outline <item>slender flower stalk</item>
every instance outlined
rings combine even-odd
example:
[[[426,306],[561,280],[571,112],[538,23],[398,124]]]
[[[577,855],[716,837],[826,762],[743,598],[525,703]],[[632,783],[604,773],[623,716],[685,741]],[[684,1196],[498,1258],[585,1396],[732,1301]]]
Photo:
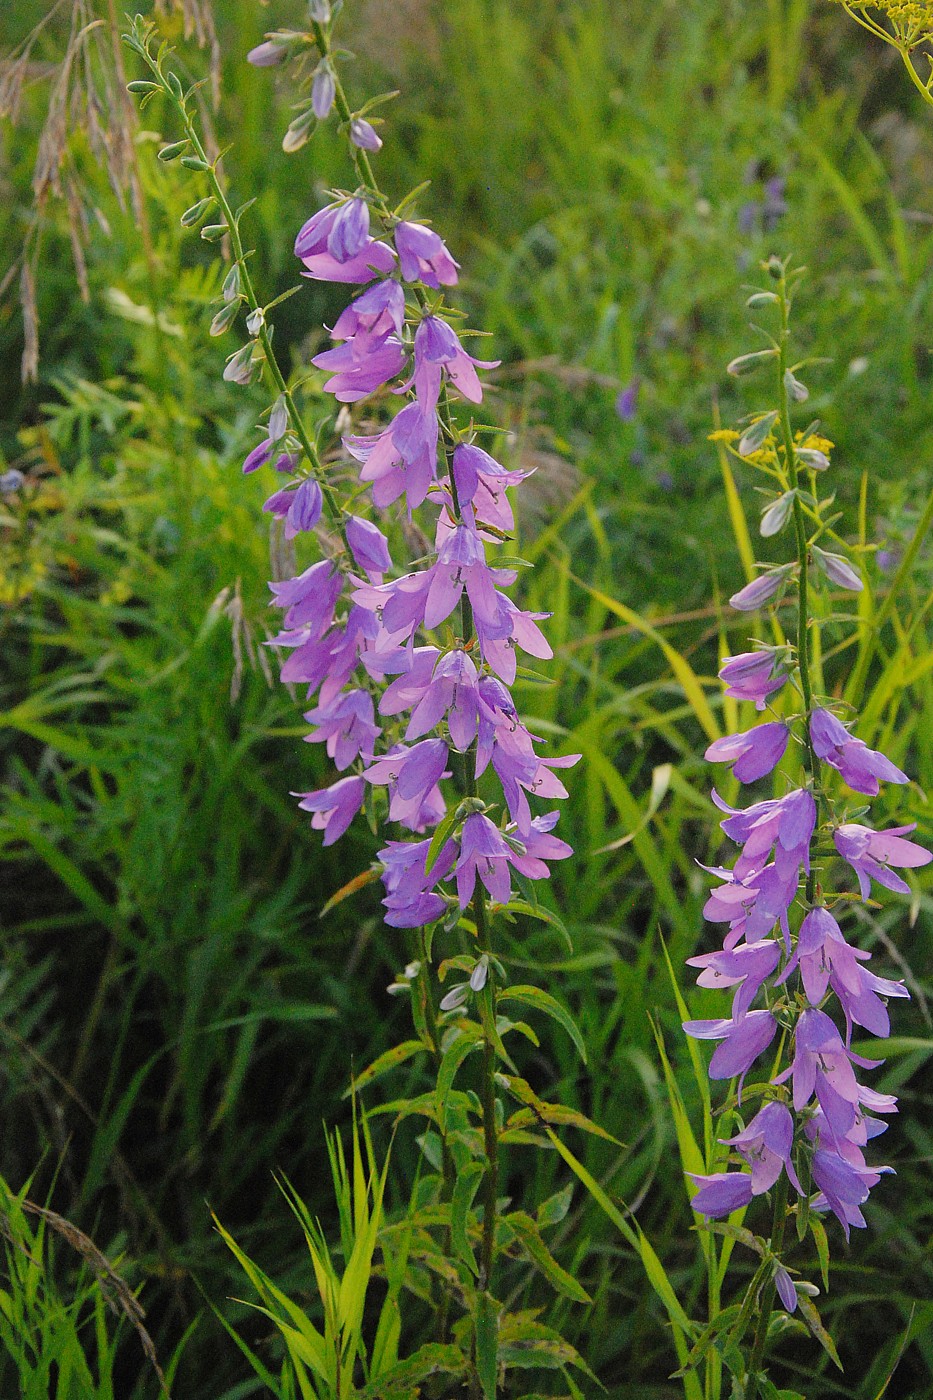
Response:
[[[838,717],[834,700],[818,694],[811,647],[812,601],[821,576],[832,587],[854,592],[863,585],[854,562],[825,546],[832,535],[828,501],[820,500],[817,477],[828,468],[831,445],[814,426],[795,434],[790,410],[808,395],[790,358],[790,313],[797,276],[774,257],[765,266],[772,283],[749,300],[777,311],[779,325],[770,349],[734,360],[732,368],[772,363],[776,371],[778,407],[755,417],[743,433],[723,434],[738,460],[762,472],[772,488],[762,514],[761,534],[770,539],[790,525],[795,558],[770,568],[731,601],[741,611],[772,602],[781,587],[797,587],[797,624],[793,647],[766,647],[726,659],[720,672],[729,694],[765,710],[790,679],[803,708],[713,743],[705,755],[713,762],[728,762],[740,783],[755,782],[784,761],[779,787],[794,783],[785,760],[797,750],[801,756],[801,777],[780,796],[733,809],[713,794],[726,816],[721,829],[743,849],[731,869],[721,867],[704,912],[709,921],[727,924],[723,950],[689,959],[700,970],[699,985],[731,987],[734,1000],[729,1018],[684,1022],[688,1035],[719,1042],[708,1071],[713,1080],[737,1080],[734,1112],[746,1112],[745,1078],[766,1050],[779,1046],[767,1083],[754,1087],[761,1106],[745,1127],[722,1143],[737,1154],[742,1170],[695,1177],[695,1211],[712,1221],[754,1204],[756,1196],[770,1192],[774,1203],[770,1235],[753,1241],[762,1263],[740,1314],[739,1334],[758,1309],[742,1391],[747,1400],[756,1400],[762,1389],[771,1314],[777,1300],[785,1311],[799,1311],[816,1336],[832,1350],[812,1300],[813,1286],[796,1279],[783,1260],[788,1220],[794,1217],[800,1241],[825,1211],[835,1214],[845,1233],[866,1223],[861,1208],[888,1167],[868,1165],[863,1149],[887,1126],[879,1115],[896,1111],[896,1101],[859,1083],[855,1069],[876,1067],[850,1047],[855,1024],[882,1038],[890,1033],[886,1000],[909,995],[904,985],[868,970],[869,953],[849,944],[838,922],[852,899],[827,890],[828,862],[835,850],[856,873],[862,898],[868,897],[872,880],[894,891],[910,888],[891,867],[912,868],[929,863],[930,853],[904,836],[912,826],[875,831],[853,819],[866,809],[851,809],[845,792],[876,796],[881,782],[905,784],[908,775],[854,734],[852,721]],[[844,1029],[832,1016],[841,1011]]]
[[[419,1035],[446,1087],[434,1113],[440,1145],[445,1253],[457,1242],[472,1321],[467,1382],[474,1397],[495,1397],[498,1374],[496,1264],[504,1239],[521,1238],[530,1217],[501,1218],[498,1199],[502,1065],[514,1069],[501,1039],[514,1027],[497,1013],[505,972],[496,955],[495,917],[515,900],[514,882],[547,878],[548,862],[571,853],[553,833],[557,811],[533,812],[532,804],[567,796],[556,771],[579,757],[543,759],[510,694],[520,651],[545,659],[552,653],[534,615],[508,597],[517,570],[493,552],[512,537],[514,519],[507,492],[525,476],[500,464],[476,440],[479,431],[463,409],[484,399],[480,371],[496,366],[469,353],[458,316],[445,299],[460,270],[439,233],[411,217],[416,191],[394,209],[374,176],[371,157],[382,145],[370,104],[354,112],[340,78],[329,6],[313,5],[309,32],[275,32],[248,57],[259,68],[314,54],[310,95],[282,143],[287,151],[299,150],[315,123],[336,119],[352,162],[356,188],[336,191],[298,230],[294,247],[305,277],[346,287],[351,298],[330,332],[332,345],[312,361],[327,376],[323,388],[349,412],[360,403],[383,424],[377,433],[348,432],[334,446],[362,468],[352,508],[330,475],[274,354],[268,311],[259,301],[240,232],[240,219],[199,139],[189,101],[142,20],[129,40],[153,75],[137,90],[164,92],[177,110],[185,137],[162,152],[205,176],[210,194],[185,217],[193,225],[215,207],[219,222],[201,229],[207,240],[228,238],[233,261],[212,331],[221,335],[245,312],[248,341],[229,358],[224,378],[245,385],[263,366],[276,394],[265,439],[248,454],[244,471],[275,469],[281,482],[264,505],[288,540],[318,539],[322,556],[294,577],[270,584],[283,626],[269,644],[285,652],[281,680],[307,687],[309,742],[323,744],[339,775],[326,787],[295,795],[328,847],[343,836],[361,810],[400,825],[417,839],[390,841],[379,853],[387,924],[417,932],[420,956],[392,989],[411,991]],[[378,519],[390,508],[419,522],[433,545],[431,556],[400,573],[393,561],[388,536],[362,506],[367,490]],[[454,1232],[454,1170],[464,1171],[463,1142],[477,1142],[472,1169],[481,1171],[478,1261],[474,1260],[464,1225]],[[466,977],[435,1004],[426,973],[436,930],[465,934],[462,954],[447,961]],[[453,1072],[472,1049],[480,1050],[479,1099],[451,1095]],[[449,1297],[439,1305],[439,1335],[447,1338]],[[461,1125],[456,1160],[449,1129],[452,1114]],[[529,1252],[540,1265],[543,1242]],[[318,526],[325,511],[330,533]]]

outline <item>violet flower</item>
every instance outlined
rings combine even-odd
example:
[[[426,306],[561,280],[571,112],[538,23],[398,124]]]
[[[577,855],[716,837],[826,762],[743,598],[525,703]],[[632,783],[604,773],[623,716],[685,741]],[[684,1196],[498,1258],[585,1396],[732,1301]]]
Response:
[[[454,261],[440,236],[422,224],[402,222],[395,227],[394,239],[403,278],[410,282],[420,281],[436,290],[442,285],[457,284],[459,264]]]
[[[372,483],[373,501],[383,510],[404,493],[410,510],[422,505],[435,478],[438,434],[437,418],[432,409],[426,413],[421,404],[414,402],[404,407],[382,433],[372,437],[350,436],[344,439],[344,445],[354,458],[363,463],[360,480]]]
[[[437,316],[425,316],[416,332],[414,344],[414,383],[419,401],[424,405],[436,405],[443,375],[447,374],[461,394],[472,403],[482,402],[482,389],[476,372],[477,368],[495,368],[501,361],[482,361],[471,356],[463,349],[459,339],[451,327]]]
[[[318,280],[348,283],[368,282],[376,274],[390,272],[395,262],[395,253],[385,244],[368,237],[368,210],[363,201],[350,201],[347,205],[332,204],[319,211],[304,223],[296,239],[294,253],[305,265],[306,275]],[[362,205],[366,215],[355,209],[341,215],[351,205]]]
[[[743,783],[753,782],[771,772],[784,755],[791,732],[783,722],[773,722],[758,726],[750,731],[725,736],[714,741],[705,751],[705,758],[712,762],[724,762],[731,765],[734,776]]]
[[[329,846],[345,833],[353,818],[362,807],[365,795],[365,783],[361,777],[355,776],[339,780],[328,788],[303,794],[291,794],[300,797],[299,808],[312,812],[312,828],[324,831],[323,846]]]
[[[812,713],[810,721],[810,733],[815,753],[819,758],[839,771],[847,785],[854,790],[873,797],[879,793],[879,780],[901,784],[909,781],[907,776],[882,754],[867,747],[863,741],[852,736],[841,722],[828,710],[817,708]]]
[[[769,1010],[749,1011],[738,1023],[731,1020],[689,1020],[683,1023],[683,1030],[693,1038],[718,1040],[722,1042],[714,1053],[709,1069],[711,1079],[730,1079],[739,1075],[740,1085],[750,1067],[771,1043],[777,1031],[777,1023]]]
[[[862,898],[869,899],[872,879],[889,890],[910,894],[910,886],[890,869],[891,865],[903,868],[919,868],[931,861],[931,853],[916,843],[904,839],[904,833],[914,831],[915,823],[878,832],[857,823],[848,823],[839,826],[834,833],[834,841],[837,851],[856,873]]]
[[[752,701],[761,712],[771,695],[781,688],[787,680],[787,673],[776,654],[768,649],[726,657],[718,675],[725,683],[725,694],[735,699]]]

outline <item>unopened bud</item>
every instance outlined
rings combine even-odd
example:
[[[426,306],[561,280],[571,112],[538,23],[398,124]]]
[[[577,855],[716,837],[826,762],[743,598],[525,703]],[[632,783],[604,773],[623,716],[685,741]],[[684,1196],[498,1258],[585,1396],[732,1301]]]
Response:
[[[269,67],[279,65],[287,55],[287,48],[282,44],[267,40],[250,50],[247,55],[247,61],[254,66],[261,67]]]
[[[777,411],[772,411],[759,418],[746,429],[739,441],[737,450],[741,456],[749,456],[760,448],[766,440],[778,418]]]
[[[332,108],[335,96],[335,81],[333,73],[327,63],[322,63],[315,72],[312,84],[311,98],[313,111],[318,120],[323,120],[327,118]]]
[[[350,123],[350,138],[352,143],[359,148],[366,151],[375,152],[382,148],[383,142],[369,122],[362,118],[353,118]]]
[[[813,545],[812,552],[816,563],[829,580],[845,590],[856,592],[862,591],[863,583],[860,577],[844,557],[837,554],[826,552]]]

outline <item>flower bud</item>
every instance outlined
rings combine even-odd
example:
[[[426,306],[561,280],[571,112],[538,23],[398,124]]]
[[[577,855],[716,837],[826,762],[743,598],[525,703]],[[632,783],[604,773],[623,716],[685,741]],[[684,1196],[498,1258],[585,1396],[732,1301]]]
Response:
[[[269,67],[279,65],[287,55],[287,48],[282,44],[267,40],[249,51],[247,55],[247,61],[254,66],[263,67]]]
[[[255,343],[251,341],[242,347],[229,358],[223,373],[223,379],[228,382],[244,385],[249,384],[253,378],[258,367],[259,361],[254,359]],[[231,310],[228,306],[225,311]]]
[[[284,397],[279,396],[272,408],[269,420],[269,438],[273,441],[277,441],[283,437],[288,427],[288,412]]]
[[[165,146],[158,151],[158,159],[163,162],[169,162],[174,160],[184,152],[190,143],[185,139]]]
[[[791,399],[796,402],[804,402],[809,396],[809,391],[805,385],[795,377],[791,370],[787,369],[784,375],[784,386]]]
[[[813,545],[812,551],[815,562],[828,579],[840,587],[849,591],[858,592],[862,591],[863,585],[861,578],[844,557],[837,554],[826,552]]]
[[[196,225],[215,203],[213,196],[208,196],[187,209],[180,218],[181,226],[188,228]]]
[[[361,118],[353,118],[350,123],[350,139],[354,145],[363,150],[373,152],[377,151],[382,147],[383,142],[369,122]]]
[[[315,119],[313,108],[307,110],[294,119],[287,129],[282,141],[282,149],[287,154],[292,154],[301,149],[308,139]]]
[[[778,353],[776,349],[771,348],[754,352],[735,357],[726,367],[727,373],[734,376],[739,376],[752,372],[767,361],[776,357]]]
[[[311,100],[314,113],[318,120],[323,120],[327,118],[332,108],[335,96],[335,81],[333,73],[327,63],[323,62],[315,72],[312,84]]]
[[[768,601],[777,593],[794,565],[786,565],[779,568],[770,570],[748,584],[729,599],[730,606],[740,611],[754,611]]]
[[[469,985],[465,983],[455,987],[441,999],[439,1006],[441,1011],[446,1011],[453,1010],[463,1005],[467,998],[469,989]]]
[[[776,535],[782,530],[788,519],[792,508],[796,493],[792,491],[788,491],[766,507],[762,515],[760,526],[760,534],[766,538]]]
[[[312,21],[322,24],[328,23],[331,17],[331,8],[329,0],[309,0],[309,16]]]
[[[209,333],[213,338],[222,334],[235,322],[239,309],[239,298],[229,301],[216,313],[211,322],[209,329]]]
[[[779,414],[773,410],[754,421],[745,431],[739,441],[737,450],[741,456],[749,456],[760,448],[767,438],[777,420]]]
[[[10,495],[19,490],[25,480],[24,474],[17,469],[11,468],[0,475],[0,495]]]

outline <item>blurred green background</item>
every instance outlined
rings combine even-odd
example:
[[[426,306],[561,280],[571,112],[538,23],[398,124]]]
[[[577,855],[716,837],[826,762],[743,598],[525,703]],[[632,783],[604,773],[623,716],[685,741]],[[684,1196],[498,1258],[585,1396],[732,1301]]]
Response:
[[[224,269],[178,216],[203,193],[196,175],[155,161],[159,140],[175,136],[157,105],[135,116],[113,82],[112,9],[101,0],[58,5],[21,63],[19,45],[46,7],[11,0],[1,9],[0,264],[0,454],[27,482],[0,505],[0,842],[1,1174],[87,1231],[137,1286],[163,1363],[181,1346],[176,1393],[198,1400],[260,1393],[207,1303],[224,1310],[263,1355],[275,1355],[268,1327],[226,1299],[244,1288],[210,1221],[209,1206],[267,1268],[300,1292],[308,1264],[271,1172],[282,1168],[328,1228],[334,1222],[321,1125],[346,1121],[348,1075],[408,1033],[409,1011],[384,990],[414,951],[383,925],[374,887],[319,918],[328,896],[369,864],[378,845],[362,824],[326,853],[287,794],[326,781],[319,750],[302,744],[299,708],[260,661],[269,568],[264,482],[239,472],[265,397],[220,381],[231,343],[206,336]],[[593,1139],[574,1148],[636,1215],[688,1300],[698,1308],[698,1258],[646,1009],[656,1008],[676,1065],[687,1060],[659,943],[663,935],[676,967],[715,936],[702,924],[705,878],[694,863],[717,854],[703,727],[658,638],[689,661],[718,717],[717,645],[743,650],[754,621],[723,617],[719,602],[744,581],[710,430],[762,406],[763,387],[725,375],[728,360],[756,346],[742,292],[772,251],[809,267],[795,322],[812,396],[806,410],[836,444],[833,480],[849,538],[862,541],[871,597],[883,595],[933,483],[931,316],[933,309],[933,126],[892,55],[858,32],[835,5],[804,0],[350,0],[341,23],[353,98],[394,87],[377,172],[394,197],[430,178],[420,204],[463,264],[463,301],[503,362],[488,397],[489,413],[508,428],[508,460],[538,469],[523,489],[520,552],[538,566],[523,582],[527,602],[553,611],[551,687],[522,686],[519,701],[564,751],[583,751],[561,826],[578,855],[557,868],[548,895],[574,934],[572,958],[541,924],[510,932],[511,963],[571,1005],[591,1050],[585,1073],[558,1031],[528,1056],[527,1072],[545,1097],[579,1106],[628,1145],[622,1154]],[[902,1111],[882,1147],[899,1174],[874,1192],[868,1229],[847,1247],[835,1231],[833,1288],[822,1309],[848,1369],[839,1377],[807,1339],[789,1337],[780,1373],[809,1396],[875,1398],[912,1316],[914,1333],[888,1394],[919,1399],[933,1393],[930,1016],[933,933],[928,892],[865,915],[863,939],[913,993],[894,1018],[898,1042],[876,1086],[902,1092]],[[244,55],[266,29],[301,22],[302,6],[286,0],[188,0],[184,17],[166,1],[160,23],[191,75],[208,77],[202,100],[237,200],[257,199],[245,222],[265,300],[296,283],[293,235],[330,188],[348,180],[342,144],[328,128],[292,158],[279,148],[293,98],[281,73],[250,69]],[[596,1299],[592,1311],[562,1301],[552,1314],[618,1400],[679,1395],[668,1337],[637,1263],[581,1198],[566,1221],[558,1253]],[[920,786],[878,800],[874,820],[916,817],[931,835],[924,794],[933,781],[929,549],[922,550],[871,672],[861,738],[882,743]],[[307,284],[274,315],[279,353],[300,373],[343,301],[340,290]],[[505,1177],[513,1199],[539,1200],[566,1180],[556,1163],[515,1153]],[[132,1328],[122,1329],[117,1395],[155,1394]],[[822,628],[827,692],[839,693],[853,658],[846,624]],[[392,1208],[403,1209],[418,1161],[414,1130],[400,1130],[393,1149]],[[22,385],[24,290],[28,321],[38,318],[38,377]],[[400,1070],[381,1098],[420,1091],[419,1070]],[[302,389],[312,415],[330,412],[315,376]],[[59,1244],[60,1287],[70,1296],[76,1259]],[[759,509],[752,481],[736,483],[752,529]],[[514,1286],[535,1306],[537,1285],[517,1272]],[[615,397],[628,387],[635,405],[623,420]],[[691,991],[694,1014],[719,1014]]]

